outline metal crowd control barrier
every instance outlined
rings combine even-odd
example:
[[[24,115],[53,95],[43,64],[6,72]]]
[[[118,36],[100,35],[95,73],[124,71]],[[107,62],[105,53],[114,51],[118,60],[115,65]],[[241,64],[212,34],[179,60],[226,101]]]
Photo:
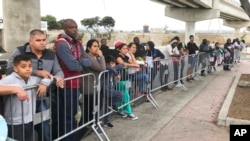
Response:
[[[34,131],[34,125],[33,120],[34,122],[35,107],[36,98],[33,96],[36,96],[36,91],[37,86],[31,85],[33,86],[27,86],[23,89],[33,91],[30,99],[28,100],[30,101],[19,101],[19,100],[16,95],[10,95],[4,96],[5,102],[9,101],[9,102],[4,104],[7,104],[3,106],[8,106],[9,111],[4,111],[4,117],[8,125],[8,129],[10,134],[8,134],[10,140],[13,140],[18,138],[19,136],[19,140],[24,140],[27,138],[34,140],[35,140]],[[29,126],[29,133],[27,133],[27,126]],[[31,119],[29,116],[32,116]],[[31,106],[31,110],[30,108]]]
[[[96,118],[97,109],[96,102],[96,79],[94,73],[90,73],[77,76],[64,79],[65,81],[65,86],[63,89],[57,88],[57,92],[56,96],[57,104],[56,102],[57,107],[56,112],[58,114],[54,120],[52,117],[52,122],[55,120],[59,122],[56,126],[57,129],[60,129],[57,136],[55,140],[56,141],[72,136],[73,136],[74,140],[77,136],[80,141],[81,137],[77,135],[81,135],[85,133],[89,130],[93,130],[99,138],[101,140],[102,140],[97,130],[104,132],[100,126],[95,124],[97,123]],[[64,133],[60,133],[62,129],[64,129]],[[62,112],[62,108],[64,108],[63,110]]]
[[[73,136],[76,137],[78,132],[81,134],[86,133],[86,130],[90,130],[94,132],[101,141],[105,140],[109,141],[110,140],[108,136],[102,128],[102,122],[107,123],[112,113],[119,110],[136,101],[143,98],[147,98],[150,103],[156,108],[159,107],[157,102],[153,96],[153,92],[167,86],[173,85],[187,91],[185,84],[181,84],[179,80],[183,80],[188,77],[187,73],[188,65],[188,57],[195,57],[195,67],[191,75],[200,79],[203,80],[200,73],[202,70],[207,71],[209,65],[208,58],[199,57],[203,53],[200,53],[196,55],[185,56],[177,61],[173,61],[177,58],[163,59],[152,62],[153,65],[146,64],[141,66],[140,68],[125,68],[119,72],[121,80],[116,87],[110,87],[115,85],[115,81],[110,79],[114,77],[112,72],[106,70],[100,73],[98,77],[98,82],[94,74],[90,73],[68,78],[65,79],[65,88],[60,88],[50,87],[49,96],[41,99],[49,103],[49,108],[35,114],[36,109],[32,108],[33,117],[32,118],[32,129],[33,133],[32,136],[33,140],[37,140],[35,132],[34,126],[40,123],[44,126],[44,121],[50,121],[50,133],[51,135],[50,140],[56,140],[56,141]],[[114,106],[116,104],[115,100],[120,99],[124,94],[125,90],[127,94],[127,101],[117,106],[117,110]],[[36,86],[28,86],[24,89],[36,89]],[[243,51],[243,55],[247,56],[247,51]],[[67,119],[71,121],[68,125],[66,122]],[[14,133],[13,126],[10,130]],[[242,60],[248,57],[242,56]],[[24,118],[22,117],[22,123],[24,123]],[[38,134],[45,134],[43,131]],[[114,90],[116,94],[113,96]],[[19,106],[23,108],[23,104]],[[21,125],[24,129],[24,124]],[[42,140],[46,140],[43,137]],[[25,135],[23,130],[23,135]]]

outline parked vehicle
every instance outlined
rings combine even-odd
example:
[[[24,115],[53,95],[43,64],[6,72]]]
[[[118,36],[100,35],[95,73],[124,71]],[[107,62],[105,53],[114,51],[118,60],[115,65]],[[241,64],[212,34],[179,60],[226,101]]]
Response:
[[[11,54],[9,53],[0,53],[0,74],[5,74],[5,73],[7,66],[8,60]]]

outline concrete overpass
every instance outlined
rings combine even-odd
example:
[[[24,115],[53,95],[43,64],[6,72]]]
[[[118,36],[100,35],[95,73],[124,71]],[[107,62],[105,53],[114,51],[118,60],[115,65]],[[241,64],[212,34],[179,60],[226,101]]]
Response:
[[[189,35],[194,34],[195,34],[195,22],[217,18],[219,18],[223,19],[223,24],[230,27],[235,28],[236,35],[238,32],[239,34],[240,28],[250,26],[250,18],[240,6],[240,3],[237,2],[233,0],[151,0],[151,1],[159,3],[166,5],[165,12],[165,16],[180,20],[186,22],[186,32],[185,41],[189,41]]]

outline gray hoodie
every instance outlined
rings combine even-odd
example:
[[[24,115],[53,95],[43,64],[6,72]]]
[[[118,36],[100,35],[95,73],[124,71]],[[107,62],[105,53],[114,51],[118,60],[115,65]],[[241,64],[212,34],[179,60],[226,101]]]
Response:
[[[4,116],[5,118],[7,123],[11,125],[18,125],[23,123],[26,124],[33,121],[33,114],[35,113],[36,101],[36,93],[37,88],[36,84],[40,83],[49,86],[52,81],[53,81],[53,77],[50,78],[52,79],[43,79],[39,77],[34,76],[30,76],[30,78],[26,81],[21,78],[17,73],[14,72],[0,80],[0,84],[3,85],[12,85],[19,86],[25,89],[28,95],[29,99],[29,101],[20,101],[16,95],[5,95],[3,96],[4,110]],[[24,88],[26,87],[27,89]]]

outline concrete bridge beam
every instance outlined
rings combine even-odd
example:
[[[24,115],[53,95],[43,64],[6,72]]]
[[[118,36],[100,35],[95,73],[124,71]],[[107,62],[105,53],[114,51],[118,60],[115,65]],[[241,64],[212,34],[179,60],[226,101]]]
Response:
[[[201,21],[215,18],[219,18],[220,16],[220,10],[216,9],[199,9],[181,8],[175,8],[168,6],[166,6],[165,11],[165,16],[167,16],[176,19],[186,22],[185,43],[189,41],[189,35],[195,35],[195,22],[197,21]]]
[[[40,0],[20,0],[22,1],[16,0],[3,0],[3,31],[4,29],[3,36],[3,45],[5,49],[9,52],[13,51],[16,47],[22,45],[26,42],[27,42],[29,38],[29,31],[35,28],[39,29],[41,28],[40,9]]]
[[[219,18],[220,16],[220,10],[218,9],[199,9],[181,8],[175,8],[168,6],[166,6],[165,9],[165,16],[169,17],[183,21],[201,21],[215,18]]]
[[[250,21],[235,21],[227,20],[223,20],[223,25],[234,28],[241,28],[250,26]]]

